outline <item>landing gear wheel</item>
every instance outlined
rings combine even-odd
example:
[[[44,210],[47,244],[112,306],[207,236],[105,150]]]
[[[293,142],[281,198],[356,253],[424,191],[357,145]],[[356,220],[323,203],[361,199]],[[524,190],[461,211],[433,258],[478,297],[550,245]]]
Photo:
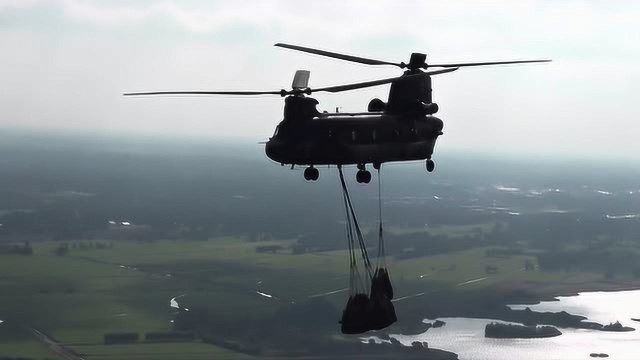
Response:
[[[363,179],[365,184],[367,184],[371,182],[372,176],[370,172],[366,170],[364,172],[364,179]]]
[[[427,159],[426,164],[426,168],[428,172],[433,172],[435,168],[435,162],[431,159]]]
[[[314,181],[318,180],[319,176],[319,172],[318,169],[317,169],[312,166],[307,168],[306,168],[304,172],[304,176],[305,180],[310,181]]]
[[[362,183],[367,184],[370,182],[372,177],[370,172],[366,170],[359,170],[356,174],[356,180],[358,183]]]

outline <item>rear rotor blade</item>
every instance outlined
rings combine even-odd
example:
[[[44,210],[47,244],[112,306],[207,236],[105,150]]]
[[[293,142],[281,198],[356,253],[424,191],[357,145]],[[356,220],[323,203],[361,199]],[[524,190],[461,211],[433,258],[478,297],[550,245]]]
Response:
[[[283,96],[289,93],[285,90],[278,91],[163,91],[145,92],[123,93],[124,96],[158,96],[167,95],[246,95],[250,96],[261,95],[279,95]]]
[[[310,75],[310,71],[306,70],[297,70],[294,76],[294,78],[292,82],[292,89],[301,89],[308,88],[308,86]]]
[[[405,64],[399,63],[395,63],[389,62],[366,58],[359,57],[337,53],[305,47],[295,45],[291,45],[282,43],[276,43],[275,46],[314,54],[343,60],[353,62],[369,65],[390,65],[397,66],[403,68],[405,67]]]
[[[453,68],[475,66],[496,65],[511,64],[534,63],[550,62],[553,60],[531,60],[511,61],[489,62],[468,63],[446,64],[426,64],[422,67],[424,68],[436,67]]]
[[[459,68],[450,68],[446,69],[426,72],[421,72],[417,74],[411,75],[407,75],[396,77],[378,80],[350,84],[333,86],[314,89],[309,89],[309,93],[318,92],[330,92],[334,93],[339,92],[359,89],[387,84],[402,78],[408,78],[426,76],[441,74],[451,72],[456,70]]]
[[[358,89],[376,86],[387,84],[393,82],[401,77],[394,77],[390,78],[372,81],[350,84],[333,86],[321,88],[314,89],[310,89],[311,92],[328,92],[335,93],[345,91]]]

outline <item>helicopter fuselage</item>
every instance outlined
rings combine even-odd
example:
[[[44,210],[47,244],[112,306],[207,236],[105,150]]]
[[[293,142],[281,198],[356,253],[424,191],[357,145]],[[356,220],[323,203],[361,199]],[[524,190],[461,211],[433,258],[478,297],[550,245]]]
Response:
[[[410,115],[390,114],[383,112],[368,112],[366,113],[323,113],[311,118],[285,119],[279,124],[273,137],[267,142],[265,151],[269,158],[281,164],[304,165],[344,165],[355,164],[362,165],[370,163],[377,165],[388,162],[431,159],[437,137],[442,134],[443,122],[432,115]]]

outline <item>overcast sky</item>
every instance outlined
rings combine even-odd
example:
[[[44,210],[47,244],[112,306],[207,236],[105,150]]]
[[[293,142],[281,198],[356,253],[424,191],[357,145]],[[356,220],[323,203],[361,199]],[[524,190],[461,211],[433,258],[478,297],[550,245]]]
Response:
[[[411,52],[425,52],[431,62],[552,58],[552,64],[472,68],[434,77],[434,100],[441,106],[438,115],[445,123],[445,134],[439,141],[438,148],[591,156],[634,157],[640,153],[639,125],[640,55],[640,3],[631,1],[341,1],[89,0],[0,0],[0,127],[14,127],[76,129],[104,131],[235,137],[260,141],[268,138],[282,117],[282,99],[278,97],[241,98],[217,97],[123,98],[124,91],[234,89],[276,90],[290,86],[295,69],[311,69],[311,85],[316,87],[400,75],[398,68],[357,65],[272,47],[278,41],[392,61],[408,61]],[[339,94],[316,94],[320,110],[363,111],[371,97],[387,98],[388,86]]]

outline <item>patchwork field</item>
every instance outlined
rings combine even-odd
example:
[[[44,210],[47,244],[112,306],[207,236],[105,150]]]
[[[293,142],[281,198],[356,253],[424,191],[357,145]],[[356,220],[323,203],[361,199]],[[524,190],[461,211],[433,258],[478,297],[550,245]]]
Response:
[[[33,244],[34,254],[30,256],[0,255],[0,320],[0,356],[40,358],[60,358],[46,345],[36,340],[31,329],[36,329],[86,359],[167,359],[179,357],[186,359],[209,359],[213,356],[243,359],[251,356],[212,345],[198,342],[180,343],[149,343],[144,341],[145,333],[172,331],[177,310],[170,306],[170,299],[177,297],[181,308],[204,307],[220,318],[236,322],[246,319],[269,319],[284,308],[311,298],[323,298],[340,310],[347,297],[348,271],[346,250],[292,255],[288,248],[294,241],[250,242],[232,237],[200,241],[114,242],[113,247],[81,249],[71,243],[69,252],[63,256],[54,254],[59,243],[48,242]],[[432,297],[440,293],[448,295],[513,283],[532,283],[560,286],[569,282],[581,284],[597,279],[591,274],[544,273],[524,270],[525,261],[535,259],[527,256],[487,257],[485,247],[456,253],[398,261],[387,259],[396,289],[396,308],[402,308],[405,301],[420,302],[420,295],[427,293]],[[137,332],[140,338],[135,344],[104,345],[105,333]],[[280,249],[273,252],[257,252],[257,246],[280,245]],[[496,268],[495,272],[487,274],[487,266]],[[335,332],[339,332],[337,312]]]

